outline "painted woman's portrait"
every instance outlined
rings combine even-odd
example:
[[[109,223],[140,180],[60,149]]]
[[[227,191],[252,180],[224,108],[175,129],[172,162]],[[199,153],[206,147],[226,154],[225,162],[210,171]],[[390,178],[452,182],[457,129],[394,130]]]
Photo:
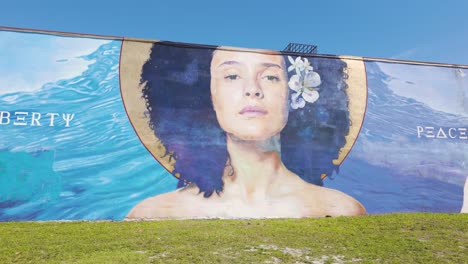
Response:
[[[152,45],[149,57],[142,66],[139,85],[144,103],[146,124],[155,137],[152,155],[178,179],[177,190],[147,198],[136,205],[128,214],[126,219],[158,219],[223,218],[289,218],[364,215],[366,211],[359,201],[342,192],[323,187],[323,179],[338,171],[345,147],[350,148],[347,139],[352,123],[349,112],[347,64],[339,58],[301,57],[270,51],[240,50],[222,47],[189,47],[171,43],[159,42]]]

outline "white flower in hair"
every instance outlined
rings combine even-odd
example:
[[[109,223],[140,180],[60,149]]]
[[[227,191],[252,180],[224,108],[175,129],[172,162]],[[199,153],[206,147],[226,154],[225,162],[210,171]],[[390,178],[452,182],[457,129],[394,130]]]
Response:
[[[304,68],[304,62],[302,61],[300,56],[295,59],[295,60],[290,56],[288,56],[288,59],[291,64],[288,68],[288,72],[295,70],[296,72],[296,74],[300,74],[300,70],[301,72]]]
[[[321,83],[320,75],[316,72],[314,72],[312,67],[309,62],[305,57],[303,62],[299,56],[295,61],[288,55],[288,60],[296,63],[287,68],[289,72],[295,69],[297,74],[294,74],[290,79],[288,83],[289,87],[295,92],[291,94],[291,107],[294,109],[303,108],[307,102],[309,103],[313,103],[319,99],[318,87]],[[298,58],[300,61],[299,63]]]
[[[304,67],[304,71],[306,72],[313,71],[313,67],[310,64],[307,58],[304,58],[303,67]]]

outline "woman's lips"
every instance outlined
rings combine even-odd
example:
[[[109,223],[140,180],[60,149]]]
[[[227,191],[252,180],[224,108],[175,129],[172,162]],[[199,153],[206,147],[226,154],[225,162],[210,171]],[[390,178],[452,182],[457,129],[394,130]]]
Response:
[[[239,114],[250,117],[261,116],[265,115],[269,112],[262,108],[254,106],[245,106],[239,113]]]

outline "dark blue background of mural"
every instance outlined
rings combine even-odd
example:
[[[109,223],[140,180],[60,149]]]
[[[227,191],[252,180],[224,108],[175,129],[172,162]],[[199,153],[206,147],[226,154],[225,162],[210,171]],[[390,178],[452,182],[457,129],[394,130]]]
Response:
[[[421,102],[395,94],[388,86],[386,81],[399,76],[389,76],[382,71],[377,62],[366,62],[366,69],[368,81],[368,103],[364,123],[357,141],[348,157],[341,166],[339,175],[335,175],[335,180],[326,180],[325,186],[342,190],[361,201],[369,213],[414,212],[460,212],[463,198],[463,184],[466,177],[466,165],[468,150],[468,140],[434,139],[418,138],[416,126],[429,125],[447,127],[468,127],[468,117],[446,113],[435,110]],[[411,65],[404,65],[410,69],[421,66]],[[454,71],[450,68],[440,68],[441,71]]]

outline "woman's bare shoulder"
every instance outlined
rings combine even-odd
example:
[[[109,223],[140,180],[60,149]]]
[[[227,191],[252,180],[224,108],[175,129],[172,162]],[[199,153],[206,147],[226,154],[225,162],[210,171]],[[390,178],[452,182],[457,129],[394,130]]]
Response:
[[[167,193],[162,194],[151,197],[144,200],[135,206],[126,216],[126,220],[142,220],[175,218],[182,218],[189,217],[190,210],[188,210],[187,205],[203,197],[203,195],[200,195],[197,187],[189,185],[189,186]]]
[[[366,211],[364,207],[361,203],[351,196],[340,191],[324,187],[308,184],[308,186],[302,190],[302,197],[309,197],[305,200],[310,202],[307,204],[313,204],[315,208],[320,208],[320,214],[323,214],[323,216],[350,216],[365,215]]]

